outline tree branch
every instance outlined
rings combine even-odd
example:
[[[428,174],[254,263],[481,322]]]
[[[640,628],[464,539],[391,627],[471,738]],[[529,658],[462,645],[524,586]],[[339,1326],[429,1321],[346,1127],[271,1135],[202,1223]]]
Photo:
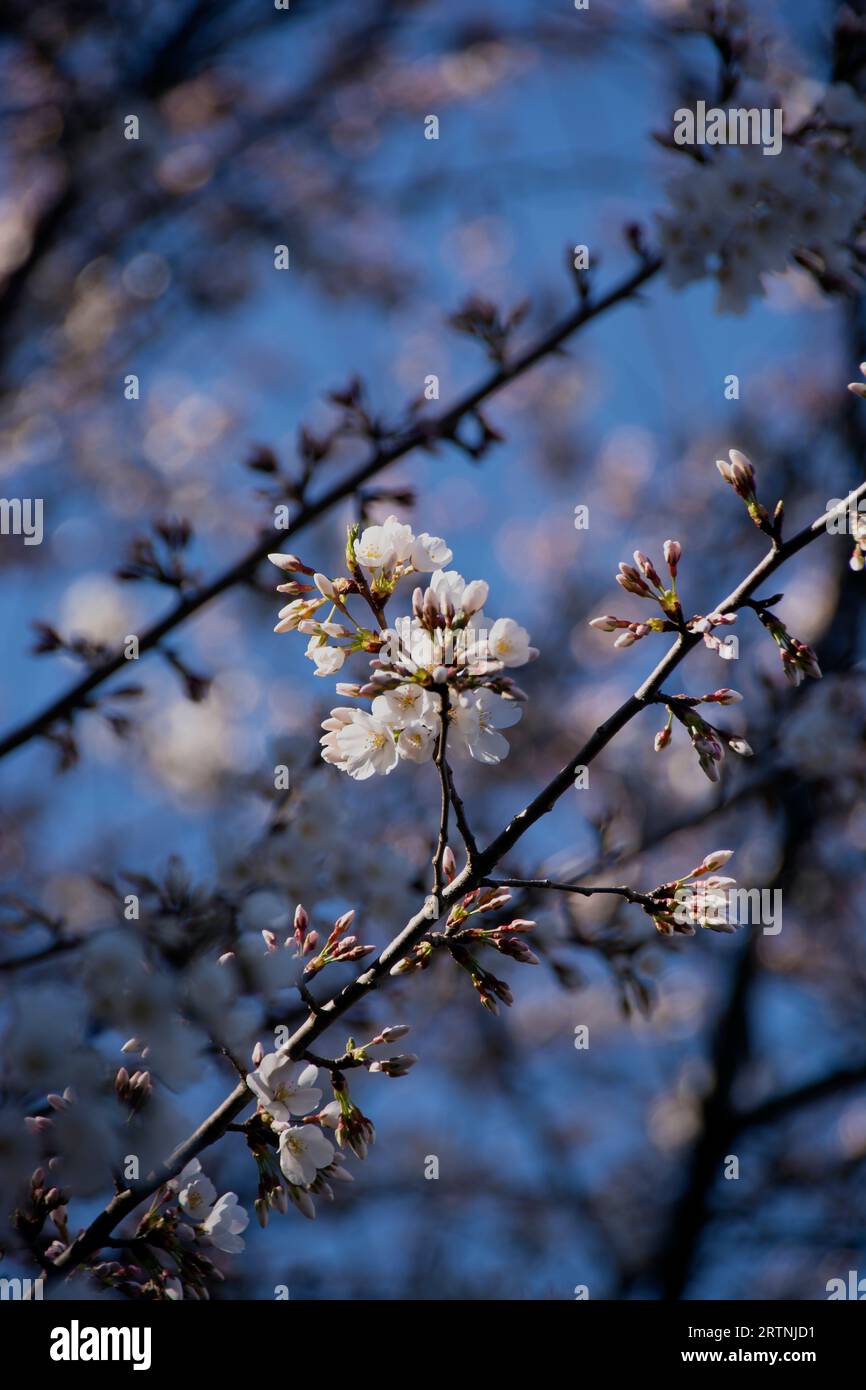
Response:
[[[621,896],[630,903],[658,910],[659,904],[648,895],[637,892],[626,886],[585,886],[573,883],[566,883],[544,878],[536,879],[507,878],[502,879],[485,878],[482,883],[487,886],[500,887],[517,887],[548,890],[576,894],[587,897],[602,894]]]
[[[447,779],[449,796],[455,813],[455,819],[466,849],[470,866],[474,861],[478,853],[477,844],[467,818],[463,801],[457,791],[451,767],[446,760],[444,764]]]
[[[444,858],[447,845],[450,801],[448,769],[446,762],[446,750],[450,697],[447,684],[438,691],[440,699],[440,726],[434,760],[439,775],[441,791],[441,802],[439,832],[433,859],[433,894],[438,900],[442,887],[442,875]]]
[[[449,909],[453,902],[480,885],[521,836],[549,810],[572,784],[576,767],[588,765],[642,708],[646,707],[669,674],[701,640],[700,634],[680,634],[667,653],[634,694],[592,733],[576,755],[479,855],[473,867],[468,864],[436,897],[431,895],[368,969],[307,1017],[280,1051],[294,1060],[301,1058],[315,1039],[373,989]],[[216,1140],[254,1098],[243,1081],[166,1160],[158,1170],[115,1196],[103,1212],[56,1258],[48,1276],[52,1281],[73,1270],[104,1244],[118,1223],[202,1151]],[[866,480],[838,507],[825,513],[782,545],[774,545],[744,580],[713,611],[734,612],[746,602],[767,577],[817,537],[831,519],[866,495]]]

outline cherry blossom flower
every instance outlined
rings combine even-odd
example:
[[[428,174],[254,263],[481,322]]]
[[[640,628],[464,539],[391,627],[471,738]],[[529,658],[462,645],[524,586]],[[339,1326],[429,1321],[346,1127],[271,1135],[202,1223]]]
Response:
[[[439,704],[433,695],[422,686],[417,684],[402,684],[374,699],[371,708],[374,716],[398,731],[407,725],[423,722],[428,723],[433,730],[439,726]]]
[[[364,710],[351,710],[351,717],[335,731],[333,746],[340,759],[331,758],[327,760],[335,762],[355,780],[365,780],[377,773],[387,776],[397,764],[398,757],[397,745],[393,731],[387,723]]]
[[[178,1203],[186,1216],[195,1223],[199,1223],[207,1219],[210,1215],[217,1197],[216,1188],[203,1172],[199,1169],[198,1173],[187,1176],[186,1180],[179,1186]]]
[[[453,553],[442,538],[433,536],[426,532],[422,532],[416,537],[411,549],[410,556],[412,565],[417,572],[433,572],[440,569],[452,561]]]
[[[459,695],[453,717],[453,738],[451,746],[475,760],[489,764],[499,763],[509,754],[509,744],[499,730],[513,726],[521,719],[522,710],[518,702],[501,698],[489,690],[483,688]]]
[[[384,524],[369,526],[363,531],[354,544],[354,554],[359,565],[370,570],[385,569],[399,562],[407,560],[411,554],[415,539],[410,527],[397,521],[396,517],[390,516]]]
[[[257,1097],[260,1103],[277,1121],[288,1122],[292,1116],[307,1114],[320,1102],[322,1091],[314,1086],[318,1073],[317,1068],[312,1065],[303,1066],[276,1052],[265,1056],[258,1068],[247,1075],[247,1084]]]
[[[517,667],[524,665],[532,658],[528,632],[511,618],[495,620],[487,641],[490,654],[494,659],[502,662],[504,666]]]
[[[404,725],[399,734],[398,745],[398,753],[400,757],[418,763],[429,761],[433,755],[437,735],[435,730],[426,723],[420,720]]]
[[[314,662],[316,668],[315,673],[317,677],[326,677],[336,674],[344,664],[346,653],[345,648],[327,645],[323,645],[321,638],[313,636],[310,640],[305,653],[308,659]]]
[[[239,1205],[237,1195],[233,1192],[228,1192],[218,1199],[213,1209],[199,1228],[209,1243],[225,1253],[238,1253],[244,1250],[245,1243],[240,1233],[245,1230],[249,1223],[249,1214]]]
[[[318,1170],[329,1167],[334,1157],[334,1146],[316,1125],[293,1126],[279,1127],[279,1143],[280,1167],[288,1182],[294,1186],[309,1187],[316,1179]]]

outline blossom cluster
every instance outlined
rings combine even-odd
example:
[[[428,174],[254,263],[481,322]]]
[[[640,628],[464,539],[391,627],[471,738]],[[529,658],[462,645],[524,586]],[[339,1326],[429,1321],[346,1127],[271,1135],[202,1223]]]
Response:
[[[390,973],[396,976],[427,969],[437,948],[447,949],[453,960],[467,972],[484,1008],[496,1015],[500,1004],[512,1005],[513,996],[509,985],[480,964],[474,952],[481,947],[490,948],[523,964],[538,964],[538,958],[517,933],[531,930],[535,925],[534,921],[519,917],[493,926],[482,924],[487,914],[498,912],[510,903],[512,894],[506,885],[491,884],[477,888],[461,896],[449,911],[444,931],[430,933],[415,945],[409,955],[402,958],[393,966]],[[452,850],[448,846],[442,863],[446,878],[452,882],[456,874],[456,862]],[[480,917],[481,923],[471,921]]]
[[[699,697],[673,696],[665,698],[668,715],[668,721],[655,736],[654,745],[656,752],[660,751],[670,743],[674,719],[683,726],[689,737],[701,768],[710,781],[718,782],[726,747],[740,756],[749,757],[753,751],[746,739],[719,728],[697,713],[695,706],[704,703],[728,705],[740,702],[743,696],[727,686]]]
[[[249,1215],[238,1203],[237,1193],[228,1192],[219,1197],[213,1184],[203,1171],[199,1159],[192,1159],[175,1179],[167,1184],[168,1191],[177,1193],[178,1206],[185,1217],[206,1242],[227,1253],[237,1253],[243,1250],[245,1244],[241,1234],[249,1223]]]
[[[683,636],[700,634],[706,646],[727,660],[731,651],[715,629],[733,625],[738,620],[736,611],[702,613],[685,620],[677,587],[682,548],[675,539],[664,542],[664,556],[669,578],[662,579],[651,559],[641,551],[634,551],[634,565],[621,562],[616,579],[621,588],[641,599],[656,602],[664,616],[639,622],[609,614],[591,619],[589,625],[598,630],[619,633],[614,645],[620,649],[657,632],[676,632]],[[667,706],[668,720],[654,738],[655,751],[660,751],[670,744],[675,719],[685,728],[704,774],[713,782],[718,781],[726,748],[742,756],[751,756],[752,750],[746,739],[716,727],[695,710],[697,705],[711,703],[725,705],[741,702],[742,696],[727,686],[697,697],[657,695],[655,700]],[[755,524],[777,545],[781,542],[784,507],[780,500],[771,513],[758,498],[755,468],[747,456],[737,449],[729,450],[729,460],[716,460],[719,473],[742,501]],[[792,636],[771,607],[781,599],[781,594],[768,599],[744,601],[770,633],[779,648],[785,677],[796,687],[806,676],[820,680],[822,673],[814,650],[807,644]]]
[[[331,1065],[331,1085],[335,1098],[320,1108],[322,1089],[316,1085],[319,1068],[312,1062],[294,1062],[283,1050],[265,1054],[259,1043],[253,1053],[255,1068],[247,1074],[246,1082],[258,1102],[256,1116],[246,1125],[247,1141],[259,1170],[259,1192],[255,1207],[260,1224],[266,1225],[269,1206],[285,1213],[290,1201],[308,1218],[316,1217],[314,1197],[333,1198],[333,1181],[352,1181],[341,1151],[347,1149],[363,1160],[375,1138],[374,1125],[352,1100],[342,1070],[348,1067],[360,1067],[392,1077],[405,1076],[418,1059],[413,1053],[398,1054],[387,1057],[371,1056],[371,1050],[391,1045],[409,1031],[405,1024],[385,1028],[360,1047],[350,1039],[345,1056]],[[333,1130],[336,1147],[326,1133]]]
[[[650,893],[643,905],[646,913],[651,916],[658,932],[663,936],[678,935],[694,936],[698,927],[728,934],[735,932],[737,928],[727,917],[728,901],[727,890],[736,886],[736,879],[716,873],[733,855],[733,850],[719,850],[709,854],[694,868],[682,877],[659,886]]]
[[[862,180],[866,161],[866,105],[853,88],[842,82],[828,88],[808,124],[818,131],[806,143],[789,137],[776,157],[765,159],[760,147],[728,147],[697,163],[667,184],[669,208],[658,216],[659,240],[668,281],[675,289],[712,274],[718,286],[717,306],[721,312],[744,313],[752,299],[763,292],[762,276],[786,271],[793,260],[811,270],[826,284],[852,284],[858,264],[852,250],[864,205]]]
[[[537,655],[524,628],[511,618],[488,619],[483,612],[489,590],[485,580],[466,581],[457,571],[444,569],[453,553],[441,538],[414,531],[390,515],[383,524],[350,528],[346,552],[348,575],[334,578],[313,571],[296,556],[275,553],[269,559],[286,574],[312,576],[312,585],[296,577],[278,586],[278,591],[293,596],[280,613],[275,632],[299,631],[309,637],[307,652],[319,676],[334,676],[354,653],[368,653],[372,672],[363,684],[336,683],[337,694],[355,701],[370,699],[370,709],[355,704],[336,706],[323,724],[322,758],[357,780],[390,773],[400,761],[428,762],[446,738],[449,754],[494,765],[506,757],[510,746],[501,731],[519,722],[525,695],[505,670],[525,665]],[[421,574],[430,575],[426,588],[415,586],[410,611],[388,623],[385,607],[402,579]],[[363,598],[376,623],[362,626],[346,605],[352,595]]]

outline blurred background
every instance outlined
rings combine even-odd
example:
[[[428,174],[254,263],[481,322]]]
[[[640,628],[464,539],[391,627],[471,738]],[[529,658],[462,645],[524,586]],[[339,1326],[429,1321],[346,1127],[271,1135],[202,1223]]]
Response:
[[[447,405],[490,372],[484,347],[448,320],[479,296],[506,314],[528,300],[513,343],[530,344],[578,302],[571,248],[589,246],[592,290],[602,292],[633,271],[633,223],[652,247],[686,156],[668,148],[674,109],[725,84],[727,60],[707,26],[749,36],[739,92],[773,92],[795,128],[833,82],[864,92],[866,32],[863,3],[737,4],[596,0],[579,12],[567,0],[293,1],[288,12],[255,0],[8,2],[0,36],[0,464],[3,496],[44,499],[44,543],[0,538],[0,740],[259,541],[280,502],[296,511],[368,456],[370,417],[386,434],[402,426],[432,373]],[[353,1094],[377,1127],[377,1145],[312,1224],[295,1212],[247,1232],[247,1252],[226,1260],[217,1298],[369,1298],[569,1299],[584,1285],[592,1298],[824,1299],[828,1280],[866,1267],[866,943],[862,923],[866,806],[863,578],[848,570],[849,540],[820,540],[783,570],[781,618],[817,651],[825,679],[792,690],[768,634],[742,616],[736,664],[698,649],[674,688],[694,694],[730,683],[746,697],[718,721],[746,735],[756,753],[708,783],[682,734],[656,755],[652,714],[636,719],[511,855],[506,871],[652,888],[725,846],[740,885],[782,890],[783,930],[660,940],[641,911],[612,899],[519,899],[543,960],[533,971],[503,961],[516,1003],[492,1019],[451,961],[396,982],[348,1024],[351,1033],[407,1021],[420,1061],[407,1080],[352,1075]],[[319,925],[355,906],[361,939],[385,945],[426,894],[439,805],[431,763],[358,784],[318,761],[319,723],[335,700],[293,637],[275,637],[274,571],[265,563],[170,632],[157,649],[98,687],[72,718],[41,726],[0,762],[0,1008],[4,1054],[1,1169],[11,1199],[32,1154],[9,1136],[69,1083],[82,1099],[67,1172],[73,1232],[104,1204],[116,1155],[131,1150],[110,1082],[133,1026],[96,989],[120,947],[160,989],[166,1019],[179,1010],[189,1029],[152,1024],[165,1045],[135,1151],[161,1157],[235,1082],[220,1047],[244,1047],[301,1014],[280,981],[239,998],[218,998],[212,963],[227,945],[288,921],[300,901]],[[531,698],[502,766],[460,768],[460,786],[480,841],[487,842],[648,672],[665,649],[657,637],[620,652],[586,621],[599,613],[646,616],[612,581],[619,561],[679,538],[685,610],[707,612],[762,556],[765,544],[713,464],[734,445],[755,461],[763,500],[784,496],[791,531],[863,479],[866,407],[844,391],[866,349],[858,279],[791,259],[738,313],[722,312],[712,273],[681,287],[662,273],[482,407],[497,436],[486,449],[415,451],[347,497],[289,545],[317,570],[340,573],[346,523],[393,513],[448,541],[461,574],[490,581],[489,611],[525,624],[542,655],[520,678]],[[203,1157],[207,1172],[251,1209],[256,1173],[237,1135]],[[4,1230],[5,1270],[28,1267],[20,1236]],[[366,422],[332,398],[358,377]],[[140,893],[141,921],[123,921],[127,892]],[[274,792],[275,765],[291,769],[291,792]],[[337,1056],[346,1040],[338,1025],[321,1049]],[[575,506],[589,506],[590,528],[575,530]]]

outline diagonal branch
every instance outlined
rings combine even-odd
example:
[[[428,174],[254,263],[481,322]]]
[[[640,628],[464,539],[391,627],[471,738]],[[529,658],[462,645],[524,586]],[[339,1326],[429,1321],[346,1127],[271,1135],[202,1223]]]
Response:
[[[735,1110],[730,1118],[733,1132],[738,1133],[772,1123],[802,1108],[823,1100],[866,1085],[866,1060],[856,1064],[830,1072],[818,1078],[774,1095],[747,1109]]]
[[[281,1050],[286,1056],[297,1060],[330,1025],[381,984],[393,966],[407,954],[462,895],[479,886],[522,835],[546,813],[572,784],[576,768],[588,765],[652,699],[666,679],[701,639],[700,634],[682,633],[638,690],[593,732],[575,756],[478,856],[473,865],[468,864],[439,894],[432,894],[369,968],[305,1019]],[[159,1169],[115,1196],[103,1212],[56,1259],[47,1277],[53,1280],[73,1270],[105,1243],[118,1223],[204,1149],[215,1142],[254,1098],[243,1080],[181,1145],[179,1145]],[[775,544],[744,580],[712,611],[733,612],[742,606],[772,573],[820,535],[829,521],[866,495],[866,480],[838,506],[825,513],[783,544]]]

